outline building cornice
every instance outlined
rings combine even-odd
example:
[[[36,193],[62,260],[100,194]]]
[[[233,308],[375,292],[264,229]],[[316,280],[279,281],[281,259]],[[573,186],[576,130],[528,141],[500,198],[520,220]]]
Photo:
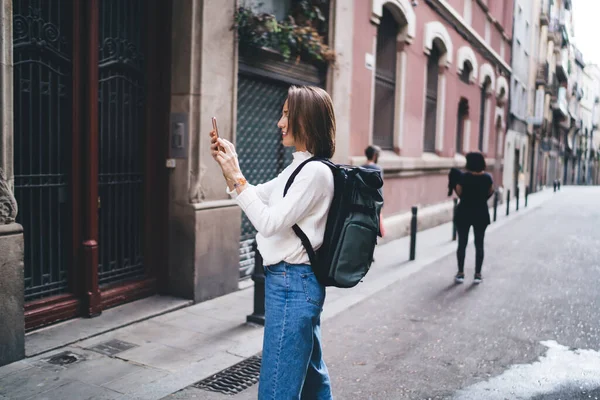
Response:
[[[486,59],[495,65],[500,67],[509,76],[512,72],[510,65],[506,63],[494,49],[486,43],[484,39],[470,26],[465,21],[462,17],[453,7],[448,4],[447,0],[425,0],[426,3],[435,11],[463,37],[468,42]],[[506,37],[505,32],[501,33],[510,44],[510,42]]]

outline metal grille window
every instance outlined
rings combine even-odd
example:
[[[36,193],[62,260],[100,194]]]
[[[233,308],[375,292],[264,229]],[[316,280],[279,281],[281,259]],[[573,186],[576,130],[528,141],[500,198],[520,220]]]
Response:
[[[377,37],[377,52],[375,82],[375,107],[374,111],[373,142],[377,145],[384,149],[393,149],[394,122],[395,105],[396,75],[397,38],[399,27],[392,14],[384,7],[382,18],[378,28]]]
[[[479,132],[478,147],[479,151],[483,151],[483,145],[484,135],[486,116],[486,103],[489,87],[491,84],[491,80],[487,76],[482,87],[481,86],[480,107]]]
[[[71,237],[70,192],[70,160],[72,93],[72,20],[71,3],[59,0],[15,0],[13,4],[14,92],[14,147],[15,194],[20,211],[16,221],[24,226],[25,248],[25,297],[27,301],[62,293],[67,290],[67,275]]]
[[[424,152],[435,152],[436,131],[437,121],[438,80],[439,74],[439,66],[440,52],[438,48],[434,45],[431,50],[428,61],[427,76],[426,101],[425,129],[424,144]]]
[[[146,57],[145,53],[146,13],[145,0],[104,0],[100,3],[99,84],[99,161],[99,222],[100,254],[98,272],[101,285],[140,277],[144,275],[142,224],[143,218],[144,152],[145,106]]]
[[[276,177],[292,160],[292,150],[286,150],[283,146],[281,140],[281,134],[276,124],[280,117],[283,104],[287,96],[288,85],[271,81],[240,75],[238,81],[237,132],[236,145],[241,169],[248,181],[254,184],[264,183]],[[252,272],[254,267],[254,254],[252,248],[256,231],[247,217],[243,215],[242,220],[240,247],[240,278],[248,277]]]

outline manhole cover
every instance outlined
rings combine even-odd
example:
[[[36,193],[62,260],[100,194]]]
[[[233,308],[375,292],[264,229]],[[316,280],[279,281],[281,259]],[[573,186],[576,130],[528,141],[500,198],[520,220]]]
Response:
[[[73,353],[66,351],[55,355],[50,358],[46,360],[50,364],[62,366],[69,365],[80,361],[83,357]]]
[[[208,378],[196,383],[193,386],[197,388],[219,393],[230,395],[235,395],[248,388],[258,382],[261,360],[261,356],[253,356]]]
[[[113,356],[124,351],[128,350],[132,348],[138,347],[138,345],[115,339],[109,341],[101,343],[88,349],[108,356]]]

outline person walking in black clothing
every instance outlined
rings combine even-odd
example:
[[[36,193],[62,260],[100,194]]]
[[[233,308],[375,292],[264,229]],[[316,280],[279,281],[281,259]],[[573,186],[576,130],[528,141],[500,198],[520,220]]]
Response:
[[[476,254],[476,267],[474,283],[478,284],[482,282],[481,270],[484,258],[484,239],[486,228],[491,223],[487,201],[493,193],[493,181],[491,176],[485,172],[486,166],[485,160],[482,154],[477,152],[471,152],[466,155],[466,172],[462,174],[455,190],[460,199],[455,217],[455,222],[458,235],[458,247],[457,251],[458,271],[455,277],[455,283],[464,283],[464,262],[470,227],[472,226],[474,230]]]

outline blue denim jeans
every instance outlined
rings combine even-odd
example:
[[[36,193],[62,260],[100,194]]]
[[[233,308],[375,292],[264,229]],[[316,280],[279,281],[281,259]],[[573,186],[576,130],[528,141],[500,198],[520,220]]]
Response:
[[[332,400],[330,380],[327,368],[322,358],[320,316],[325,298],[325,288],[317,280],[310,265],[293,265],[282,263],[265,267],[265,323],[262,362],[259,383],[259,400]]]

